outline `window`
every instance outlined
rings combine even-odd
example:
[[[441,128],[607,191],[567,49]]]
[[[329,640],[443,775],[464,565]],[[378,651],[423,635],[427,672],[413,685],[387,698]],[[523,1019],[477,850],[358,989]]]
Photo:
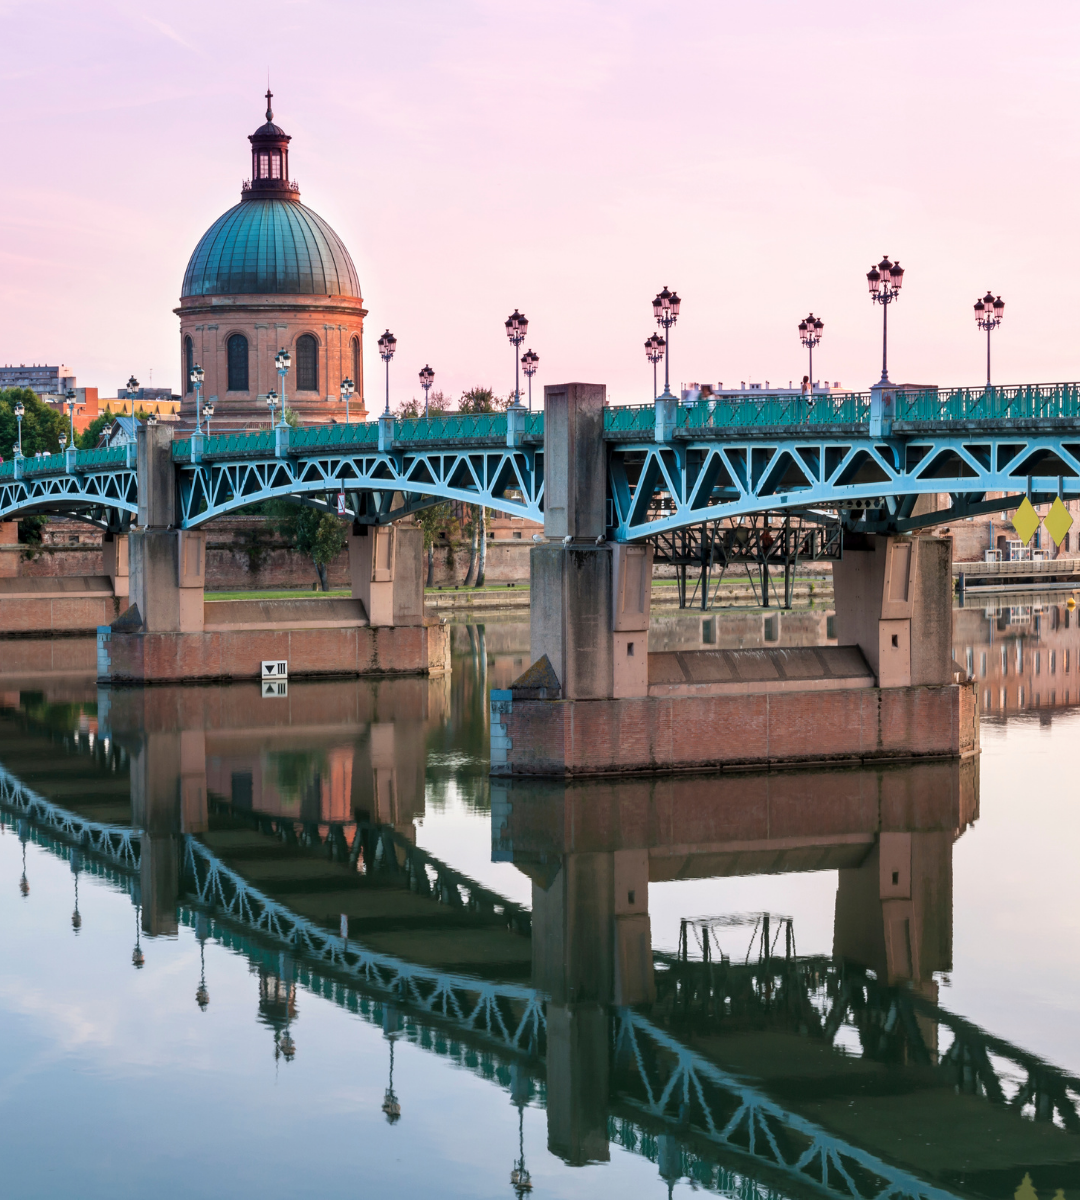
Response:
[[[232,334],[227,342],[228,391],[248,391],[249,384],[248,361],[248,342],[245,336],[241,334]]]
[[[314,336],[306,334],[297,339],[296,348],[296,386],[298,391],[318,391],[318,345]]]
[[[191,380],[191,375],[194,365],[193,342],[190,336],[184,338],[184,376],[185,384],[184,388],[185,394],[190,394],[193,390],[193,384]]]
[[[258,174],[260,179],[264,179],[269,178],[269,155],[265,153],[260,153],[258,157],[259,165],[259,169]]]
[[[360,342],[357,337],[353,337],[351,341],[352,361],[352,380],[355,388],[359,390],[359,382],[361,370],[360,347]]]
[[[278,152],[274,152],[271,158],[271,179],[279,179],[282,177],[281,166],[281,154]]]

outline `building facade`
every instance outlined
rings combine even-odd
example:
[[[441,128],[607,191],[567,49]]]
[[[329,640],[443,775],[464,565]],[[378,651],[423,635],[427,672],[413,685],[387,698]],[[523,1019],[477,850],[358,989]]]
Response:
[[[345,421],[345,407],[339,399],[343,379],[352,379],[356,391],[350,404],[351,420],[363,420],[363,301],[355,267],[345,245],[321,217],[300,203],[299,187],[290,177],[289,136],[274,123],[268,90],[266,122],[251,136],[251,177],[243,183],[240,203],[223,214],[201,238],[187,265],[179,308],[183,425],[195,425],[195,394],[189,375],[196,364],[205,371],[202,399],[215,401],[214,426],[221,431],[265,427],[269,420],[266,393],[281,390],[274,357],[284,348],[293,360],[285,385],[286,403],[303,424]]]
[[[60,365],[55,366],[34,364],[30,366],[21,365],[17,366],[8,365],[0,367],[0,389],[27,388],[40,395],[64,396],[68,389],[76,388],[76,377],[66,366]]]

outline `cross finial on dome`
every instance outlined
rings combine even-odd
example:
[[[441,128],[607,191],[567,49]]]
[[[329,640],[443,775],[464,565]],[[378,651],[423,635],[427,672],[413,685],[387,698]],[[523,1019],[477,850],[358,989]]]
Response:
[[[273,113],[271,105],[273,92],[268,89],[265,95],[266,95],[267,104],[266,119],[269,122],[273,120]]]

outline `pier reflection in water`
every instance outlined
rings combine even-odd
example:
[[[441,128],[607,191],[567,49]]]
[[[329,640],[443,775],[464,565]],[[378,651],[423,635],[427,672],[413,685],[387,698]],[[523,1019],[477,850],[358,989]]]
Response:
[[[7,1118],[0,1126],[6,1173],[20,1195],[91,1194],[356,1194],[349,1145],[365,1146],[364,1190],[412,1195],[661,1195],[705,1187],[722,1193],[1011,1196],[1027,1174],[1040,1196],[1080,1194],[1077,1045],[1062,1029],[1072,1023],[1070,917],[1047,912],[1033,931],[1023,894],[991,898],[1002,849],[994,828],[1009,828],[1020,891],[1044,888],[1030,851],[1053,809],[995,790],[992,779],[1025,771],[1037,789],[1050,733],[1036,723],[991,729],[982,761],[681,779],[488,784],[484,692],[520,672],[522,625],[455,629],[453,679],[293,683],[286,698],[263,701],[256,688],[120,690],[98,694],[90,679],[10,680],[0,737],[0,881],[0,942],[6,966],[0,1001],[12,1039],[0,1086]],[[1057,941],[1057,962],[1044,961],[1038,996],[1023,1006],[1015,978],[1047,936]],[[1029,1015],[1042,1002],[1060,1011],[1035,1034]],[[1013,818],[1009,805],[1025,804],[1033,830]],[[1068,843],[1078,823],[1065,817],[1055,835]]]

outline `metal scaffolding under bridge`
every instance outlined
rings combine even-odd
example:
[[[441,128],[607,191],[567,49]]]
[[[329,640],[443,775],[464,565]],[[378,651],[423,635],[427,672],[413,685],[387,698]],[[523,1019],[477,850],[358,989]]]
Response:
[[[810,516],[787,513],[762,513],[740,518],[733,522],[712,521],[671,530],[650,539],[655,547],[654,563],[675,566],[680,608],[700,607],[703,611],[716,605],[719,591],[730,568],[739,576],[743,572],[764,608],[775,602],[784,609],[791,609],[796,572],[800,562],[830,561],[841,557],[842,523],[826,514]],[[782,592],[778,590],[773,571],[783,570]]]

